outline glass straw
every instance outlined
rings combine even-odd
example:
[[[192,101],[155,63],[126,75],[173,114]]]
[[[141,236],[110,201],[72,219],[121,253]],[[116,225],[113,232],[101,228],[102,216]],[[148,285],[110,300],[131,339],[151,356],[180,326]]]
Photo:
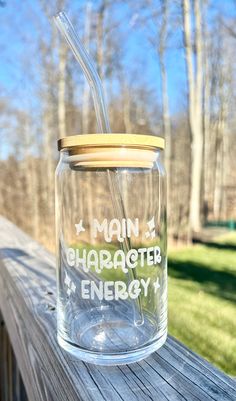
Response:
[[[70,21],[64,12],[59,12],[54,18],[57,27],[66,40],[74,55],[81,67],[86,77],[91,89],[95,109],[98,128],[101,133],[111,133],[107,109],[105,102],[104,93],[101,81],[93,61],[79,39]],[[126,218],[126,214],[119,184],[119,179],[117,170],[116,169],[112,175],[112,170],[107,169],[109,187],[111,195],[113,208],[118,219]],[[134,303],[133,301],[134,309],[134,323],[137,325],[142,325],[144,321],[140,295]],[[126,254],[131,247],[131,244],[129,238],[125,238],[121,246]],[[137,275],[135,269],[129,269],[129,281],[136,279]]]

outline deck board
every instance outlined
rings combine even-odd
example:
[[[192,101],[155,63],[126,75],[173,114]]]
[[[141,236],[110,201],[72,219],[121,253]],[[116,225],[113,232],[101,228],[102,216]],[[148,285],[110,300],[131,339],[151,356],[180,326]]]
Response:
[[[184,346],[176,340],[169,336],[165,346],[145,360],[131,365],[108,367],[97,366],[84,363],[69,355],[58,346],[56,338],[56,298],[55,263],[54,256],[13,224],[1,217],[0,226],[0,307],[23,380],[30,401],[106,401],[173,401],[177,400],[198,401],[236,401],[235,381]]]

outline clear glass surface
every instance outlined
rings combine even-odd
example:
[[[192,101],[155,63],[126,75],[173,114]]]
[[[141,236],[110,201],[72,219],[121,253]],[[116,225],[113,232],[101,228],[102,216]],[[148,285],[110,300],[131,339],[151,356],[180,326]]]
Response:
[[[160,152],[156,151],[156,161],[152,168],[110,168],[109,173],[117,183],[122,197],[123,218],[118,218],[114,198],[118,194],[111,194],[107,168],[81,167],[76,162],[76,154],[71,158],[65,149],[61,154],[56,173],[57,274],[58,286],[57,308],[58,330],[58,340],[61,346],[74,355],[86,361],[99,364],[117,364],[134,362],[143,358],[160,347],[165,342],[167,331],[167,271],[166,200],[166,185],[165,174],[160,158]]]

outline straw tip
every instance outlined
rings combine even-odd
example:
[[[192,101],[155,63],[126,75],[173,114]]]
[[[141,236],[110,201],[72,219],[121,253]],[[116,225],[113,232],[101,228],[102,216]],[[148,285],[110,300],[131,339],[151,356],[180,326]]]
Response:
[[[64,15],[64,13],[61,9],[61,11],[57,12],[54,17],[56,18],[57,17]]]
[[[57,12],[53,17],[53,19],[57,21],[60,20],[65,19],[66,15],[64,11],[60,10],[62,11]]]

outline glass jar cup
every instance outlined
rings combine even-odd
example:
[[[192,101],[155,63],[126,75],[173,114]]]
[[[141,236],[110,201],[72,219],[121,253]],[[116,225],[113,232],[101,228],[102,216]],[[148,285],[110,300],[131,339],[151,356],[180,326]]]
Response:
[[[67,137],[59,140],[60,159],[56,171],[56,222],[57,244],[57,313],[58,341],[63,348],[79,358],[88,362],[107,365],[135,362],[145,357],[159,348],[165,341],[167,333],[167,261],[166,204],[166,180],[165,173],[161,160],[161,154],[164,147],[164,139],[148,135],[112,134],[91,134]]]

